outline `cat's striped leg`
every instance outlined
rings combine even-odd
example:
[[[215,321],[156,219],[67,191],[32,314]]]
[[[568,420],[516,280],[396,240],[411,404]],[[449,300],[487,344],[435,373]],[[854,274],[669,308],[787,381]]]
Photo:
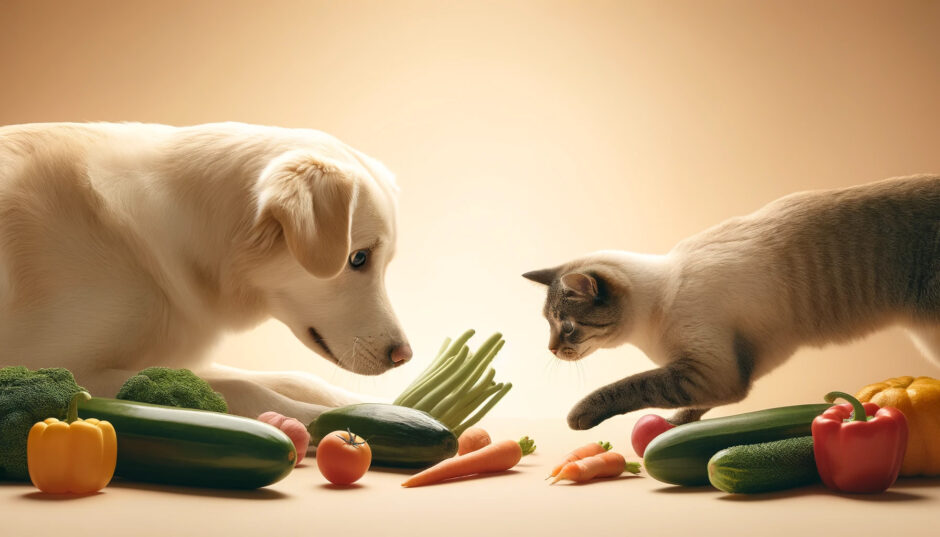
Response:
[[[751,384],[749,376],[743,375],[734,360],[726,361],[718,359],[685,357],[663,367],[631,376],[598,389],[577,403],[569,414],[567,420],[570,427],[577,430],[589,429],[613,416],[645,408],[673,408],[706,409],[722,404],[738,401],[745,397]]]
[[[673,414],[667,421],[674,425],[680,425],[694,421],[698,421],[701,417],[703,415],[711,409],[710,407],[706,408],[683,408]]]

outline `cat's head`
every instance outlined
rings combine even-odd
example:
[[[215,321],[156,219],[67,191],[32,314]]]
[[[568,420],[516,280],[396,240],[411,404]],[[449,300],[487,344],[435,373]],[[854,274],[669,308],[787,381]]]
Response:
[[[528,272],[522,275],[527,279],[548,286],[548,291],[543,313],[550,326],[549,350],[558,358],[571,361],[583,358],[598,348],[609,348],[619,343],[618,338],[629,326],[629,316],[626,312],[625,296],[626,290],[624,284],[608,266],[587,264],[589,265],[571,265]]]

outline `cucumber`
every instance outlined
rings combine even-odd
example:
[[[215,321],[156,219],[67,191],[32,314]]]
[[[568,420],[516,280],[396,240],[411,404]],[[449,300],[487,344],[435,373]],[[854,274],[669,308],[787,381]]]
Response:
[[[312,444],[317,445],[324,436],[334,431],[347,429],[365,439],[371,448],[373,465],[410,468],[420,468],[430,466],[457,453],[457,438],[448,428],[424,412],[407,407],[387,404],[363,403],[333,409],[323,413],[308,427]]]
[[[767,442],[808,435],[813,419],[833,405],[827,404],[807,404],[769,409],[732,416],[702,420],[682,425],[660,434],[648,445],[644,455],[644,466],[651,477],[666,483],[689,486],[709,485],[707,466],[709,459],[718,451],[732,446]]]
[[[297,455],[292,441],[281,430],[257,420],[215,412],[185,409],[106,398],[93,398],[78,403],[79,417],[109,421],[115,429],[118,447],[115,475],[135,481],[214,488],[255,489],[279,481],[292,471]]]
[[[808,485],[820,480],[815,462],[812,436],[802,436],[770,442],[748,445],[735,446],[718,451],[708,462],[708,477],[712,485],[720,490],[730,493],[756,493],[776,491]]]

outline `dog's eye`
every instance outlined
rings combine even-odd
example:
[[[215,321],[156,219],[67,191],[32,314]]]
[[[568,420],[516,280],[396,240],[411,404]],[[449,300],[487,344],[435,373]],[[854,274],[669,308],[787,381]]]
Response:
[[[358,269],[365,265],[368,259],[369,250],[359,250],[352,253],[349,258],[349,262],[350,266],[354,269]]]
[[[567,320],[563,322],[562,323],[561,328],[563,333],[567,335],[573,333],[575,329],[574,325],[571,321]]]

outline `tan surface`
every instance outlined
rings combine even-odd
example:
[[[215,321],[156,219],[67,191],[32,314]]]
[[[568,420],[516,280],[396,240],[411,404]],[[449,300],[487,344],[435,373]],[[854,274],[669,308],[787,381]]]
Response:
[[[388,293],[416,353],[414,362],[380,377],[357,377],[314,355],[281,324],[271,320],[252,331],[227,336],[213,352],[215,360],[241,367],[308,370],[353,390],[393,397],[430,359],[442,339],[474,326],[483,336],[500,330],[508,341],[497,362],[499,378],[516,386],[495,411],[499,416],[559,417],[592,388],[653,366],[633,347],[602,351],[577,364],[558,362],[547,352],[548,328],[540,313],[545,291],[519,275],[598,249],[613,248],[660,254],[684,237],[796,190],[845,186],[896,175],[940,171],[940,2],[744,0],[509,1],[160,0],[45,1],[0,1],[0,123],[73,120],[150,121],[178,124],[233,120],[325,130],[384,162],[399,176],[401,208],[397,254],[388,271]],[[940,375],[937,365],[923,359],[900,330],[891,330],[851,345],[806,350],[756,385],[742,410],[816,399],[834,388],[850,390],[893,375]]]
[[[803,534],[876,535],[879,528],[933,528],[937,520],[937,485],[915,481],[878,497],[842,497],[820,492],[755,501],[730,501],[717,492],[677,491],[642,477],[581,487],[545,486],[545,467],[577,443],[602,437],[624,446],[635,415],[615,419],[600,433],[569,433],[562,422],[568,407],[592,388],[652,366],[632,347],[603,352],[577,364],[555,362],[545,349],[549,330],[540,315],[543,292],[518,274],[594,250],[613,247],[660,254],[687,235],[795,190],[851,185],[894,175],[940,171],[940,2],[759,1],[531,2],[166,0],[150,1],[0,1],[0,123],[103,120],[184,124],[228,120],[322,129],[383,161],[398,174],[401,187],[400,244],[387,276],[390,295],[417,354],[413,364],[376,379],[333,370],[274,321],[222,341],[213,356],[238,367],[306,369],[353,389],[392,396],[417,374],[443,339],[472,326],[484,335],[499,329],[508,341],[497,363],[500,378],[516,384],[494,415],[552,418],[549,422],[491,429],[513,436],[532,434],[540,442],[539,454],[513,475],[419,490],[398,490],[399,475],[374,473],[357,490],[329,491],[309,465],[264,492],[223,497],[180,490],[155,491],[116,485],[99,496],[58,502],[42,501],[28,487],[0,484],[0,537],[34,535],[204,535],[488,535],[734,535]],[[804,351],[758,384],[745,402],[725,412],[811,401],[836,388],[853,391],[866,383],[904,374],[940,376],[936,365],[922,359],[901,331],[892,330],[851,345]]]
[[[99,495],[72,499],[49,499],[28,485],[0,484],[0,501],[4,521],[0,535],[14,537],[38,535],[78,537],[112,535],[147,537],[202,535],[249,536],[429,536],[438,537],[498,535],[577,536],[650,535],[792,536],[797,535],[878,535],[880,531],[903,532],[933,527],[937,521],[940,480],[906,480],[882,495],[836,495],[819,486],[775,494],[740,497],[705,488],[686,489],[664,485],[648,477],[627,477],[584,485],[548,485],[544,478],[560,456],[579,444],[601,438],[609,440],[630,459],[633,454],[627,439],[633,420],[622,419],[585,434],[568,431],[562,424],[543,420],[526,422],[498,420],[485,424],[495,438],[531,435],[537,440],[538,449],[511,473],[416,489],[400,489],[403,473],[371,471],[354,489],[333,490],[320,475],[313,460],[307,461],[284,480],[255,492],[217,492],[116,482]]]

